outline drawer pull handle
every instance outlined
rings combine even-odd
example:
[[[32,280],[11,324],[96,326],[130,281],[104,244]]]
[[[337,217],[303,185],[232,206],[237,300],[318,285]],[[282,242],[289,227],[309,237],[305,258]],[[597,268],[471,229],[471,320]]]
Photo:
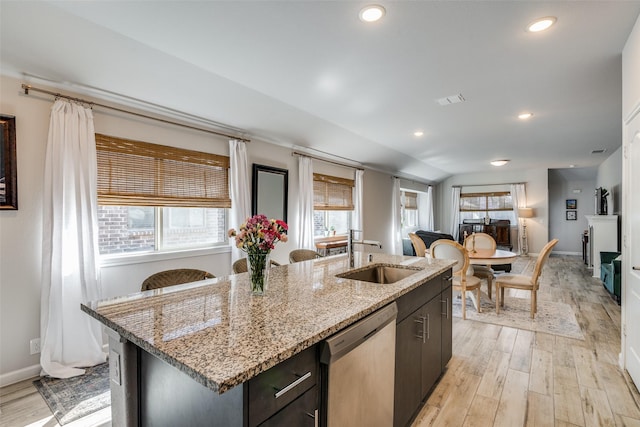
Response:
[[[311,377],[311,372],[309,371],[304,375],[288,385],[274,394],[276,399],[287,393],[289,391],[297,386],[307,379]]]
[[[635,270],[640,270],[640,266],[633,266],[632,269]]]

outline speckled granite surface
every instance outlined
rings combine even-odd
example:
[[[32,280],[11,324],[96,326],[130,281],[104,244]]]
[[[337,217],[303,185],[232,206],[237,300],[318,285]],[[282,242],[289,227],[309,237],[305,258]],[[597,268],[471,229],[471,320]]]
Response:
[[[366,253],[356,252],[355,269],[372,264],[399,264],[422,268],[417,273],[395,283],[383,285],[334,277],[349,270],[346,254],[272,268],[265,296],[251,296],[248,274],[244,273],[95,302],[82,306],[82,310],[117,332],[131,342],[175,367],[214,391],[222,393],[240,384],[373,312],[446,270],[452,265],[452,261],[378,254],[374,254],[372,263],[366,262]]]

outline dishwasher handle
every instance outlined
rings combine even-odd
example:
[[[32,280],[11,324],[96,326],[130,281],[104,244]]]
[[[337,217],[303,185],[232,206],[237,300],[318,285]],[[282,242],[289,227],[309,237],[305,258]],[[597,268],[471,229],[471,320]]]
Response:
[[[327,365],[334,362],[371,337],[388,324],[395,321],[398,312],[396,303],[393,302],[370,315],[328,338],[323,344],[320,362]]]

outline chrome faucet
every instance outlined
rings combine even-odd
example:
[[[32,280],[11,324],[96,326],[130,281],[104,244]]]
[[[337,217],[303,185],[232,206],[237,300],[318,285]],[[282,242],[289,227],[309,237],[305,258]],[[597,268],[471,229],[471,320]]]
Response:
[[[362,230],[349,229],[349,232],[347,244],[347,251],[349,259],[349,265],[352,269],[354,266],[354,258],[353,245],[358,244],[376,246],[382,248],[381,243],[377,241],[367,240],[362,239],[358,241],[354,240],[354,233],[357,232],[362,233]]]

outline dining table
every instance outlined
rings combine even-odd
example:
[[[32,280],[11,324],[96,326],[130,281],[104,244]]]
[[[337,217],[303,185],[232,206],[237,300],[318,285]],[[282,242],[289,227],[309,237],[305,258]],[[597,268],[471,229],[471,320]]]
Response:
[[[468,250],[469,259],[471,264],[482,265],[488,265],[509,264],[516,260],[517,254],[510,251],[498,249],[494,250],[490,249],[476,249],[474,250]]]

